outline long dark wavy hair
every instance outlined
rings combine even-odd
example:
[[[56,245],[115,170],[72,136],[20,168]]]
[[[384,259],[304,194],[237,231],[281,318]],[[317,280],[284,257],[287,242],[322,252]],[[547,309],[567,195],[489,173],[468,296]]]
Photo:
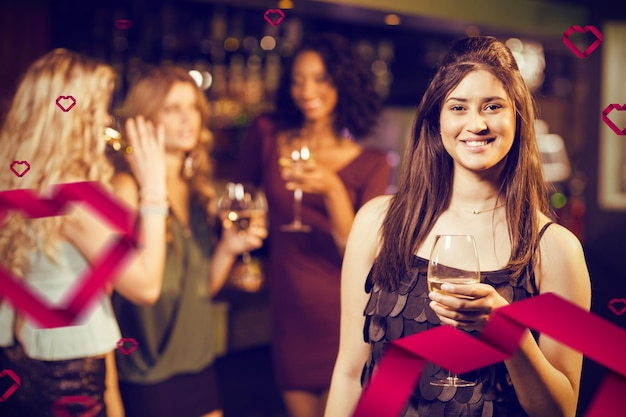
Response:
[[[338,101],[335,111],[334,127],[335,133],[340,134],[344,128],[348,130],[355,139],[360,139],[367,135],[376,124],[378,115],[381,109],[381,100],[374,88],[373,78],[371,72],[348,40],[337,34],[321,34],[305,39],[292,56],[285,64],[277,93],[275,119],[280,130],[287,130],[300,128],[303,124],[303,115],[295,104],[291,96],[292,73],[293,63],[300,53],[307,51],[316,52],[321,57],[326,71],[333,85],[338,91]]]
[[[405,154],[397,193],[393,198],[382,226],[382,245],[373,267],[374,281],[390,289],[396,288],[400,276],[408,270],[413,255],[425,240],[440,215],[448,208],[452,190],[453,160],[444,148],[440,132],[440,115],[442,104],[446,97],[471,71],[482,70],[488,71],[500,80],[514,105],[516,117],[516,130],[513,144],[507,156],[500,179],[498,200],[504,200],[508,227],[511,243],[511,253],[507,268],[513,280],[519,278],[528,266],[534,264],[536,248],[538,244],[539,222],[537,210],[549,214],[546,185],[543,178],[541,159],[534,132],[535,104],[511,52],[504,44],[492,37],[473,37],[458,41],[447,54],[423,96],[416,113],[412,137]]]

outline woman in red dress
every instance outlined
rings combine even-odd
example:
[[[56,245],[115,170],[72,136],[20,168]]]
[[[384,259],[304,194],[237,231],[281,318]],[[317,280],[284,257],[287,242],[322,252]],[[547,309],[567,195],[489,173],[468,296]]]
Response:
[[[269,212],[269,258],[267,274],[273,311],[273,362],[276,378],[291,417],[318,417],[322,415],[338,349],[339,333],[340,272],[346,240],[357,209],[370,199],[385,192],[390,176],[390,169],[384,152],[363,147],[356,141],[366,136],[376,123],[380,104],[367,70],[347,40],[337,36],[323,35],[308,40],[297,50],[283,75],[278,92],[276,111],[273,115],[263,115],[253,122],[243,146],[237,181],[261,184],[267,196]],[[280,171],[278,161],[283,145],[294,132],[302,133],[310,142],[312,161],[299,176],[289,167]],[[297,186],[303,191],[302,222],[311,227],[309,232],[287,232],[280,228],[294,219],[294,190]]]

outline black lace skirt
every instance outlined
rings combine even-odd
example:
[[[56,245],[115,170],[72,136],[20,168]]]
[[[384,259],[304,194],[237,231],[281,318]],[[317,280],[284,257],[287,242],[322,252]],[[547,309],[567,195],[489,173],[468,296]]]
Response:
[[[19,379],[19,387],[0,404],[0,417],[58,417],[63,416],[106,417],[106,409],[104,399],[106,366],[104,358],[91,358],[55,361],[40,361],[29,358],[19,344],[9,348],[0,348],[0,373],[4,370],[11,370]],[[4,377],[0,377],[0,397],[15,385],[14,377],[5,372]]]

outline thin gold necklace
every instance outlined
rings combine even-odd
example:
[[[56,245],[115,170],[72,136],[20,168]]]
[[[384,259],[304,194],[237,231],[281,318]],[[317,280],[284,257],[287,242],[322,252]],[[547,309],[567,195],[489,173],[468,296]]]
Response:
[[[503,204],[494,207],[489,209],[479,210],[470,210],[460,209],[463,211],[473,214],[477,215],[483,213],[487,212],[492,211],[505,206],[504,202]]]

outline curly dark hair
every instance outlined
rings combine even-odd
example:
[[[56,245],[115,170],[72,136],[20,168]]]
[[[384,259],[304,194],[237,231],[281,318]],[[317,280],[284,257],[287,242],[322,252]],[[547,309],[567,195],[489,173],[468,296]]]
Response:
[[[312,51],[319,54],[324,64],[326,71],[338,93],[338,101],[335,111],[335,130],[338,135],[346,128],[355,139],[360,139],[367,135],[376,124],[381,107],[381,100],[374,88],[373,78],[364,61],[360,58],[350,42],[345,38],[336,34],[321,34],[306,38],[286,63],[277,92],[275,119],[280,130],[296,129],[303,125],[303,116],[291,97],[292,69],[294,61],[299,54],[306,51]]]

